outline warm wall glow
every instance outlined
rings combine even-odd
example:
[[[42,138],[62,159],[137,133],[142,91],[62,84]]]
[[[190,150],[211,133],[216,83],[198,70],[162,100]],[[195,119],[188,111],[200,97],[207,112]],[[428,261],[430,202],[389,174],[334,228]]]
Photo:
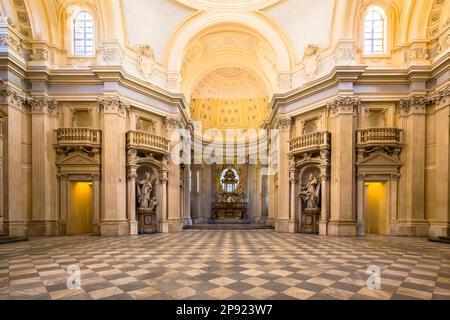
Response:
[[[365,184],[366,188],[365,211],[365,229],[366,233],[379,234],[387,234],[388,230],[387,229],[387,212],[386,183],[378,182],[369,182]]]
[[[72,184],[71,211],[69,215],[69,230],[70,234],[83,234],[91,232],[92,218],[92,183],[84,182],[76,182]]]

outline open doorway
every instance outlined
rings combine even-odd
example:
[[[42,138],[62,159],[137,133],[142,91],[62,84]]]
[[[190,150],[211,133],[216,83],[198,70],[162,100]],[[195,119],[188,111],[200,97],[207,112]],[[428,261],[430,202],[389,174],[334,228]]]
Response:
[[[387,186],[386,182],[366,182],[365,185],[365,216],[365,233],[369,234],[388,235],[388,222],[387,199]]]
[[[71,182],[71,208],[69,216],[68,227],[68,233],[71,235],[75,235],[88,234],[92,232],[93,212],[93,186],[91,182]]]

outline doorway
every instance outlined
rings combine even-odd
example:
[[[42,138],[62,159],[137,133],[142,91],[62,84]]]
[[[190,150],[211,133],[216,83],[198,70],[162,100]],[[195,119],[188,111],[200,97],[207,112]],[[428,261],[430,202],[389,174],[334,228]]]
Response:
[[[388,235],[388,225],[387,202],[387,187],[386,182],[366,182],[365,185],[365,224],[365,232],[369,234]]]
[[[91,182],[71,182],[71,208],[69,216],[68,231],[69,235],[76,235],[87,234],[92,232],[93,211],[93,186]]]

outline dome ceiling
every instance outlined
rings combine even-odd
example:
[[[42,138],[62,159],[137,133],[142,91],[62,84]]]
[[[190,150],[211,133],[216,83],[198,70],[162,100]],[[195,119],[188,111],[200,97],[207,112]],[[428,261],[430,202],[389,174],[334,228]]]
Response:
[[[205,73],[217,68],[224,62],[229,65],[251,69],[267,82],[269,87],[273,90],[277,86],[278,74],[278,68],[277,61],[274,50],[265,40],[250,32],[246,31],[230,28],[227,30],[213,31],[200,36],[189,45],[186,51],[181,69],[181,74],[184,81],[183,86],[185,94],[189,97],[193,86],[198,82],[198,78],[203,76]]]
[[[250,72],[244,69],[236,67],[219,68],[209,73],[199,81],[192,93],[191,98],[191,115],[194,120],[202,123],[203,128],[236,129],[256,128],[261,126],[266,121],[268,114],[268,94],[263,82]]]

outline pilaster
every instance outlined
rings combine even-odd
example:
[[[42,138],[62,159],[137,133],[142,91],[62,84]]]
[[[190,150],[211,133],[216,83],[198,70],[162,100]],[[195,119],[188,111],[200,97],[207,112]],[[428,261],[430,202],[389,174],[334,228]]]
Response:
[[[99,98],[98,103],[103,119],[102,156],[101,209],[100,233],[104,236],[111,236],[128,235],[130,231],[129,221],[127,220],[126,199],[125,195],[126,193],[126,156],[125,149],[126,121],[129,111],[129,105],[125,103],[117,96],[103,96]]]
[[[404,131],[405,145],[401,156],[404,164],[401,169],[401,176],[400,180],[401,186],[400,209],[398,215],[398,221],[392,231],[398,235],[403,235],[424,236],[428,234],[428,224],[425,220],[425,145],[426,108],[430,100],[425,96],[415,96],[407,99],[401,100],[400,104],[401,118],[401,126]]]
[[[8,85],[3,85],[0,89],[0,107],[2,111],[6,116],[6,121],[3,122],[5,126],[4,130],[6,141],[5,139],[3,178],[4,178],[3,199],[4,203],[3,232],[11,236],[24,236],[27,232],[27,218],[23,209],[22,185],[23,183],[22,178],[22,107],[25,99],[19,92]]]
[[[59,235],[59,219],[57,211],[57,181],[56,156],[53,145],[53,132],[56,127],[56,119],[58,102],[45,96],[31,97],[29,100],[31,106],[32,116],[32,183],[31,181],[33,198],[32,205],[32,216],[29,225],[29,234],[32,235]]]
[[[181,187],[180,183],[181,179],[181,172],[180,163],[174,163],[174,161],[169,161],[168,182],[168,222],[169,232],[180,232],[183,228],[183,223],[181,215]],[[177,130],[182,129],[182,123],[180,117],[176,116],[171,116],[166,118],[165,126],[170,146],[169,149],[172,153],[174,149],[179,142],[180,141],[172,141],[171,137]]]
[[[435,203],[433,215],[433,219],[430,219],[430,226],[429,235],[433,237],[446,236],[450,236],[450,153],[450,145],[449,141],[450,135],[450,86],[432,96],[432,100],[436,105],[435,121],[436,131],[436,155],[435,189]]]
[[[360,101],[358,97],[350,96],[342,96],[327,105],[332,121],[332,144],[331,148],[332,152],[331,163],[331,183],[330,220],[328,224],[328,235],[343,236],[356,236],[355,208],[354,206],[355,200],[355,171],[356,153],[355,149],[356,129],[356,116]]]
[[[280,116],[277,120],[276,126],[279,131],[278,158],[278,183],[277,204],[275,222],[275,228],[277,232],[294,232],[295,228],[290,217],[290,202],[286,197],[290,194],[289,167],[288,153],[289,149],[290,130],[292,121],[291,117],[284,116]]]

